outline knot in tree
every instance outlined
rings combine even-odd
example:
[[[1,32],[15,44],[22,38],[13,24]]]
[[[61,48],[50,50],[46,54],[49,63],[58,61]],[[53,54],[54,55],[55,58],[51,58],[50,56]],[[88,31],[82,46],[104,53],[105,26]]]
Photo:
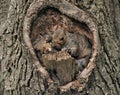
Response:
[[[29,49],[32,56],[35,61],[34,62],[35,67],[47,81],[47,85],[53,84],[56,83],[58,88],[62,91],[66,91],[70,89],[76,89],[80,91],[84,88],[88,80],[88,78],[91,73],[91,72],[95,66],[94,60],[98,50],[98,41],[97,28],[92,18],[82,10],[81,10],[64,0],[58,3],[54,2],[54,4],[52,1],[48,3],[37,2],[34,4],[32,4],[28,10],[24,23],[24,30],[23,28],[24,38],[25,42]]]

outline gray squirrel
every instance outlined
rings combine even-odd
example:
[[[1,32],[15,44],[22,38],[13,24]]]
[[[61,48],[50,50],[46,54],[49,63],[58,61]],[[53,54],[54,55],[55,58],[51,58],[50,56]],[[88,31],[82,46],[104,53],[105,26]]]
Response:
[[[69,33],[68,31],[64,31],[64,30],[59,29],[53,32],[55,33],[53,34],[51,44],[52,42],[52,47],[58,50],[67,51],[71,56],[75,58],[75,61],[77,64],[78,65],[77,68],[78,71],[82,71],[86,66],[89,61],[90,56],[92,51],[92,49],[91,45],[89,41],[86,36],[78,33]]]
[[[55,33],[52,35],[52,39],[51,43],[53,48],[58,49],[56,50],[68,51],[68,52],[71,56],[77,58],[75,57],[82,58],[90,54],[91,54],[91,47],[90,43],[89,43],[87,38],[85,36],[78,33],[69,33],[68,31],[64,31],[64,30],[59,29],[53,32]]]

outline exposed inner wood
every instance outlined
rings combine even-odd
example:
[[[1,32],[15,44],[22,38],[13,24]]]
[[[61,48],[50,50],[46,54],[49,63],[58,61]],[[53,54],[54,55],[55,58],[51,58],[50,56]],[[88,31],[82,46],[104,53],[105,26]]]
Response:
[[[65,52],[60,52],[62,51],[52,54],[46,54],[42,56],[42,59],[45,66],[50,73],[50,76],[55,76],[51,78],[55,81],[58,80],[60,81],[60,84],[64,84],[70,82],[75,76],[76,69],[76,65],[74,59],[67,53]]]

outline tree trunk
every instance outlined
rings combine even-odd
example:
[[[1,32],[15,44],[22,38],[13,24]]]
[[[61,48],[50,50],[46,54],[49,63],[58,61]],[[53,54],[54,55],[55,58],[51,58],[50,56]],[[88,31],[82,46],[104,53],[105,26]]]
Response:
[[[90,14],[96,21],[98,29],[98,31],[100,39],[100,52],[96,60],[96,66],[94,70],[89,78],[89,80],[85,88],[80,92],[68,91],[64,93],[62,93],[58,90],[49,91],[44,84],[44,81],[42,77],[39,73],[35,71],[33,64],[33,59],[29,51],[25,45],[23,39],[23,26],[24,18],[29,7],[33,0],[14,0],[8,1],[4,0],[0,0],[0,76],[0,95],[119,95],[120,93],[120,45],[119,43],[120,39],[119,34],[120,36],[120,1],[118,0],[65,0],[67,1]]]

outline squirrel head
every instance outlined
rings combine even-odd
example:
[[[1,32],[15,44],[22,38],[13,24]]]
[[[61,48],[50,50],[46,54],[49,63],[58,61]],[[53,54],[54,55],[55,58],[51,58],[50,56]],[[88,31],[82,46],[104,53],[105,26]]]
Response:
[[[62,46],[65,44],[66,40],[66,35],[64,30],[60,29],[59,29],[55,31],[54,32],[52,36],[52,44],[53,48],[55,48],[57,50],[61,50]]]

